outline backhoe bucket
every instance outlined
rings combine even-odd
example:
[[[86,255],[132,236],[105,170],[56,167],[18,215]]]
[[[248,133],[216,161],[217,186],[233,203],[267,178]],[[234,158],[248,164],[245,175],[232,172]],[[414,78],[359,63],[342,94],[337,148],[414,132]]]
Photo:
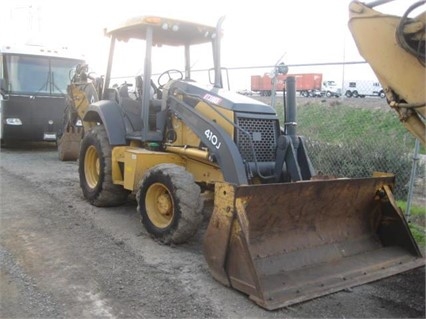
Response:
[[[270,310],[290,305],[389,276],[424,265],[424,259],[413,238],[401,211],[396,205],[391,190],[395,177],[389,176],[355,179],[313,180],[293,183],[241,186],[224,183],[216,184],[214,210],[204,240],[204,254],[213,277],[222,283],[245,293],[260,306]]]
[[[80,145],[83,135],[83,127],[68,126],[63,133],[63,135],[59,138],[58,143],[58,156],[61,161],[73,161],[77,160],[79,155]]]

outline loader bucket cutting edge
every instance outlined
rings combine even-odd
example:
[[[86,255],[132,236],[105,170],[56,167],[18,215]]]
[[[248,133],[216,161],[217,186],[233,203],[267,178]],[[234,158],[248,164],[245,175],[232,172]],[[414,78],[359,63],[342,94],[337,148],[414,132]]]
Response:
[[[204,254],[213,277],[226,286],[230,286],[246,294],[261,307],[271,310],[290,305],[389,276],[424,265],[424,259],[413,238],[403,215],[396,205],[390,190],[394,180],[393,176],[356,179],[321,180],[282,184],[239,186],[226,183],[216,184],[214,210],[204,238]]]

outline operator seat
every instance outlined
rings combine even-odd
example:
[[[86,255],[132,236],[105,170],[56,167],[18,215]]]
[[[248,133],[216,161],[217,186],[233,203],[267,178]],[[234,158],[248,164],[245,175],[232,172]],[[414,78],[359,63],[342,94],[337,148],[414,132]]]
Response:
[[[124,112],[125,118],[124,116],[125,121],[126,131],[131,132],[140,131],[142,128],[141,111],[142,105],[141,103],[142,99],[137,92],[137,99],[131,98],[129,94],[127,85],[122,85],[118,90],[119,100],[119,104]],[[136,93],[138,89],[136,85]],[[137,84],[135,81],[135,85]]]
[[[128,90],[128,86],[126,82],[125,84],[121,85],[118,89],[118,93],[119,99],[122,98],[130,98]]]
[[[128,133],[136,132],[142,130],[143,125],[141,117],[142,113],[142,103],[144,91],[143,89],[144,83],[143,76],[139,75],[135,77],[135,90],[136,100],[129,97],[128,91],[124,92],[119,91],[120,99],[120,104],[125,114],[125,124]],[[163,128],[165,124],[166,112],[161,112],[161,91],[157,89],[151,78],[151,89],[149,93],[149,129],[154,131],[159,128]],[[160,99],[158,96],[160,93]]]

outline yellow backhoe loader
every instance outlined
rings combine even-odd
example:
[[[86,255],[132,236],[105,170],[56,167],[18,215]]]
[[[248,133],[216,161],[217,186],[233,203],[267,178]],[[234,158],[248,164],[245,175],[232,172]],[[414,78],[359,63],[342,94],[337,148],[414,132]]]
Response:
[[[272,106],[223,89],[220,60],[221,18],[215,27],[154,16],[133,18],[105,32],[111,39],[109,59],[101,99],[89,105],[82,118],[90,130],[85,131],[79,154],[79,178],[84,197],[92,204],[98,206],[110,206],[123,204],[131,192],[135,193],[142,222],[149,234],[164,244],[178,244],[186,241],[197,232],[202,221],[203,194],[214,193],[214,207],[203,241],[203,251],[212,276],[225,285],[243,292],[259,305],[267,309],[275,309],[412,269],[425,264],[422,255],[392,194],[394,177],[388,174],[375,174],[369,178],[350,179],[317,176],[309,159],[303,139],[296,132],[295,99],[295,78],[287,79],[287,117],[282,128]],[[135,78],[134,97],[125,85],[117,88],[110,87],[114,50],[118,41],[133,43],[138,39],[145,42],[143,75]],[[211,45],[213,50],[213,77],[210,84],[204,85],[194,81],[191,75],[190,51],[203,43]],[[180,47],[184,61],[184,72],[173,69],[162,72],[155,85],[152,73],[153,47]],[[144,56],[132,51],[133,63],[138,64],[134,57]],[[176,53],[169,58],[176,60]]]
[[[99,100],[99,96],[102,90],[102,78],[95,77],[89,72],[87,64],[78,64],[70,83],[67,88],[67,93],[66,106],[64,114],[62,130],[58,134],[57,144],[58,152],[58,156],[61,161],[74,161],[78,159],[80,146],[81,141],[84,135],[84,130],[88,131],[97,123],[85,122],[81,121],[87,111],[90,104]]]

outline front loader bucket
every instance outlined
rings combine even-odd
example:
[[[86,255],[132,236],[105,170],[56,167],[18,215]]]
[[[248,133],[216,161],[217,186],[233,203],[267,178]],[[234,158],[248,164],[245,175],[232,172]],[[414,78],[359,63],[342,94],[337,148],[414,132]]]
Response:
[[[393,176],[357,179],[341,179],[306,181],[294,183],[240,186],[222,183],[216,185],[214,210],[204,240],[204,254],[211,272],[215,279],[246,294],[259,305],[270,310],[290,305],[389,276],[424,265],[424,260],[399,209],[396,205],[391,190]]]
[[[61,161],[73,161],[77,160],[79,155],[80,145],[83,135],[83,127],[67,126],[63,133],[63,135],[59,138],[58,143],[58,156]]]

